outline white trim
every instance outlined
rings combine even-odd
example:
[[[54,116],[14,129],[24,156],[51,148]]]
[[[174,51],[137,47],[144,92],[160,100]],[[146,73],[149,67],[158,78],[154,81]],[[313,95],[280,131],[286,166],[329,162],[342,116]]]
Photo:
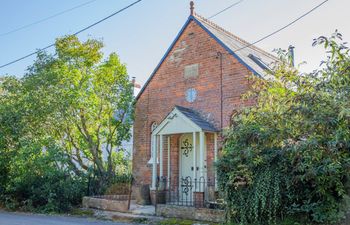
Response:
[[[151,157],[148,161],[147,164],[149,165],[153,165],[154,157],[154,150],[153,152],[154,145],[158,144],[154,141],[153,135],[151,133]],[[159,157],[156,157],[157,161],[157,164],[159,164]]]
[[[191,120],[180,111],[176,108],[174,108],[170,114],[164,119],[152,133],[152,134],[156,135],[161,134],[165,135],[169,134],[173,134],[171,133],[161,133],[161,132],[169,122],[170,124],[174,118],[179,117],[183,120],[184,120],[186,124],[190,126],[193,130],[194,131],[198,131],[196,132],[202,131],[202,128],[200,127]],[[178,132],[181,133],[187,133],[187,131],[185,132]]]
[[[152,185],[151,189],[154,190],[156,189],[157,173],[157,137],[156,135],[152,135],[152,139],[153,139],[155,144],[153,146],[153,154],[154,158],[153,158],[152,175]]]
[[[205,147],[205,134],[204,132],[200,132],[199,137],[200,151],[199,156],[200,160],[199,165],[199,179],[203,176],[206,181],[207,179],[204,166],[205,164],[204,160],[206,160]],[[204,183],[199,187],[199,191],[205,192],[205,185]]]
[[[163,135],[160,135],[159,138],[159,159],[160,163],[159,169],[160,173],[159,171],[160,176],[159,174],[160,178],[164,177],[163,176]]]
[[[168,185],[168,189],[170,186],[170,178],[171,180],[170,175],[171,168],[170,161],[171,163],[170,158],[170,154],[171,156],[170,151],[170,142],[171,140],[169,135],[167,138],[167,143],[168,141],[167,145],[168,149],[168,157],[167,168],[168,166],[167,171],[167,175],[168,179],[167,183]]]
[[[196,153],[197,155],[196,148],[196,132],[193,132],[193,169],[194,167],[193,174],[193,180],[195,181],[197,177],[196,172],[197,174],[196,165]]]
[[[200,146],[200,159],[199,163],[200,167],[199,165],[199,175],[200,177],[204,176],[204,151],[205,153],[204,149],[205,137],[204,132],[200,132],[199,138]]]
[[[179,171],[178,178],[178,187],[179,189],[177,190],[181,190],[181,186],[182,170],[182,159],[181,148],[181,144],[185,134],[182,134],[179,139],[178,142],[179,140],[178,147],[179,162],[178,173]]]
[[[215,172],[215,190],[217,191],[218,186],[217,181],[218,177],[217,179],[217,170],[216,166],[218,155],[218,144],[217,140],[218,138],[217,133],[214,133],[214,156],[215,168],[214,166]]]
[[[151,157],[147,163],[147,164],[152,165],[153,165],[153,164],[154,159],[152,155]],[[157,164],[159,164],[159,158],[157,158]],[[151,148],[153,148],[152,146]],[[153,151],[153,150],[152,149],[152,151]],[[152,154],[153,154],[153,153],[152,152]]]

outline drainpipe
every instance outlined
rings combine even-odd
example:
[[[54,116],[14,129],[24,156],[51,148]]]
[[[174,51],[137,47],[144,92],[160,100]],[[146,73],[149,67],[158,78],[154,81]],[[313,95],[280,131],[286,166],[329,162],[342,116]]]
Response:
[[[221,99],[220,104],[220,112],[221,114],[220,119],[221,131],[223,128],[223,54],[221,52],[217,52],[217,58],[221,59],[220,60],[220,101]]]
[[[295,61],[294,56],[294,49],[295,47],[291,45],[290,45],[288,49],[289,55],[290,64],[293,68],[295,65],[294,59]]]

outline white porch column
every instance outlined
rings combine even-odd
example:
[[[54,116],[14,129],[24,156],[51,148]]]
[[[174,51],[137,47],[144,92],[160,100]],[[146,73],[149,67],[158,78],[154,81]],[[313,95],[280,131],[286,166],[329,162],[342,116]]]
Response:
[[[156,135],[152,135],[153,142],[151,143],[153,143],[152,150],[153,154],[153,158],[152,175],[152,190],[155,190],[156,188],[157,172],[157,137]]]
[[[168,135],[167,140],[168,155],[167,166],[167,176],[168,180],[167,181],[167,186],[169,190],[170,187],[170,169],[171,171],[170,162],[171,162],[170,159],[170,135]]]
[[[201,130],[199,139],[200,145],[200,155],[199,168],[200,166],[199,171],[199,175],[200,177],[204,176],[204,146],[205,148],[204,144],[204,140],[205,136],[203,130],[202,132]]]
[[[193,180],[194,182],[197,178],[196,173],[196,166],[197,168],[196,163],[196,132],[193,132],[193,151],[192,149],[193,153]]]
[[[215,170],[215,190],[217,190],[217,170],[216,165],[217,161],[218,149],[217,137],[217,133],[214,133],[214,154]]]
[[[203,182],[203,179],[201,179],[203,176],[204,180],[205,181],[206,181],[206,177],[204,177],[204,156],[205,158],[204,153],[205,152],[204,150],[205,146],[204,145],[205,141],[204,143],[205,136],[203,131],[202,130],[199,134],[200,150],[200,159],[199,166],[200,164],[199,175],[199,190],[197,191],[204,192],[204,188],[205,184],[200,182]]]
[[[159,146],[159,155],[160,171],[160,180],[163,176],[163,135],[160,135],[159,138],[160,138],[159,143],[160,141]]]

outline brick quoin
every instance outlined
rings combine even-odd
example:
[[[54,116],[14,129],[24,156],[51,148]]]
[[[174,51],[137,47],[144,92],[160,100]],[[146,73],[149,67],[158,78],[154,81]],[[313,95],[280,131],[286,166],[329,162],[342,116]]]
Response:
[[[242,64],[224,48],[201,27],[196,22],[191,21],[185,29],[156,72],[141,94],[138,97],[135,108],[133,163],[133,173],[136,184],[151,184],[152,170],[152,166],[147,164],[151,156],[151,125],[155,122],[159,125],[173,109],[177,105],[193,109],[200,113],[202,117],[211,122],[218,130],[230,126],[231,116],[234,110],[248,104],[253,104],[250,102],[243,102],[241,97],[249,88],[249,82],[247,78],[253,73],[247,67]],[[171,135],[171,178],[175,180],[178,178],[179,152],[179,139],[180,135]],[[213,176],[214,167],[213,163],[214,157],[214,138],[212,134],[206,134],[207,144],[207,154],[208,176]],[[184,67],[193,64],[199,64],[199,72],[197,77],[186,79],[184,77]],[[197,99],[192,103],[187,102],[185,98],[185,91],[190,88],[195,88],[197,91]],[[167,171],[167,147],[164,145],[164,161],[163,165],[164,169],[164,175],[168,176]],[[223,124],[221,124],[221,106],[223,110]],[[221,83],[220,81],[222,71],[222,97],[221,94]],[[218,56],[218,52],[222,54],[222,62]],[[220,147],[220,137],[219,139],[219,149]]]

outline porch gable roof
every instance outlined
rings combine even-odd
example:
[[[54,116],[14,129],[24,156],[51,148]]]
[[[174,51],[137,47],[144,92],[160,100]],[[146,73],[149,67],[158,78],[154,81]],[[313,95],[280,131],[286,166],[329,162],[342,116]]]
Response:
[[[210,123],[202,118],[199,113],[192,109],[187,108],[180,106],[175,106],[174,108],[168,115],[161,123],[152,133],[154,135],[163,134],[161,135],[172,134],[182,133],[197,132],[203,131],[210,132],[218,132],[218,130]]]

